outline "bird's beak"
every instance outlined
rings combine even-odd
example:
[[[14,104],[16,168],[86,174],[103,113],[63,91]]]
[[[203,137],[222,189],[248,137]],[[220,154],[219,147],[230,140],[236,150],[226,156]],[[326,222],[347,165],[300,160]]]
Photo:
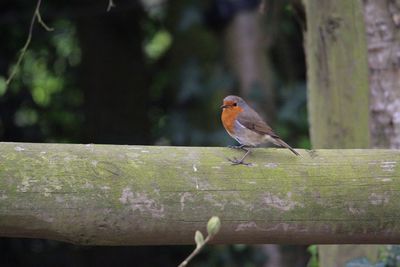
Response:
[[[223,109],[228,107],[228,105],[221,105],[220,108]]]

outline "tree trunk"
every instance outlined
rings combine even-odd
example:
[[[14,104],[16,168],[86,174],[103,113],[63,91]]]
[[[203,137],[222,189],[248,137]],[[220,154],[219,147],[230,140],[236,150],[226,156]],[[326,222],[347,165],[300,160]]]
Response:
[[[269,123],[272,123],[275,114],[273,82],[272,77],[272,72],[270,68],[270,63],[267,54],[267,42],[262,15],[256,9],[251,11],[239,12],[232,20],[225,31],[225,42],[227,58],[229,65],[238,79],[240,94],[251,102],[259,111],[263,111],[265,116]],[[260,106],[259,99],[262,99],[263,106]]]
[[[368,44],[368,48],[369,70],[370,74],[369,78],[371,99],[370,104],[370,112],[371,118],[370,123],[371,141],[372,147],[383,148],[400,148],[400,29],[400,18],[399,1],[387,0],[374,1],[372,0],[364,0],[364,14]]]

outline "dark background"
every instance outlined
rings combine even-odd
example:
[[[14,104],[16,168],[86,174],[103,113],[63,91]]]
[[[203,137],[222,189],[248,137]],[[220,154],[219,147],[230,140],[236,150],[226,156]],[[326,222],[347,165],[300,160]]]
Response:
[[[8,88],[4,84],[27,37],[29,25],[36,3],[25,0],[1,0],[0,7],[0,141],[169,145],[190,146],[224,146],[233,143],[220,124],[220,107],[223,97],[229,94],[239,94],[256,106],[278,134],[293,147],[310,148],[306,109],[306,90],[301,11],[296,1],[284,0],[266,0],[260,8],[260,0],[210,0],[204,1],[176,0],[162,1],[115,0],[116,7],[107,12],[107,0],[43,1],[41,9],[43,20],[55,30],[49,33],[37,23],[34,28],[32,41],[17,74]],[[175,266],[191,252],[193,246],[133,247],[91,247],[75,246],[54,241],[2,238],[0,242],[0,266]],[[263,246],[232,245],[228,246],[210,246],[194,260],[193,266],[267,266],[272,254]],[[232,22],[242,14],[256,15],[258,23],[256,33],[260,47],[254,49],[245,47],[240,51],[232,51],[232,46],[246,41],[247,36],[229,34],[236,25]],[[261,76],[248,85],[243,82],[240,66],[241,62],[231,62],[236,53],[238,57],[254,57],[262,62],[264,68]],[[287,262],[285,266],[305,266],[307,256],[304,247],[282,246],[278,251]]]

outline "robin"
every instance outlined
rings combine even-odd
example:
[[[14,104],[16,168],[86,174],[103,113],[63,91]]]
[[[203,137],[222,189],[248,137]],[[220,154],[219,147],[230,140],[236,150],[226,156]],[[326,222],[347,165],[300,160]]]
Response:
[[[224,127],[230,136],[241,144],[238,146],[229,146],[232,148],[245,150],[244,156],[239,160],[235,158],[231,159],[227,159],[234,165],[242,164],[248,165],[250,164],[243,162],[247,155],[251,152],[250,147],[255,147],[263,143],[270,142],[278,146],[287,148],[296,155],[300,155],[277,135],[273,131],[262,119],[259,114],[250,107],[241,97],[231,95],[224,98],[223,102],[221,119]]]

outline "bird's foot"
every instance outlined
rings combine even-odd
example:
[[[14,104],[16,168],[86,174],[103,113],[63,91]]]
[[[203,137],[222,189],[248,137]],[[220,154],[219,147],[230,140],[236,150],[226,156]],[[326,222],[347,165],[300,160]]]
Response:
[[[228,145],[228,148],[237,149],[244,149],[245,145],[237,145],[239,146],[232,145]]]
[[[250,166],[251,164],[252,163],[247,163],[242,160],[244,159],[240,160],[238,160],[235,156],[233,159],[229,158],[228,157],[228,161],[230,161],[232,165],[243,165]]]

